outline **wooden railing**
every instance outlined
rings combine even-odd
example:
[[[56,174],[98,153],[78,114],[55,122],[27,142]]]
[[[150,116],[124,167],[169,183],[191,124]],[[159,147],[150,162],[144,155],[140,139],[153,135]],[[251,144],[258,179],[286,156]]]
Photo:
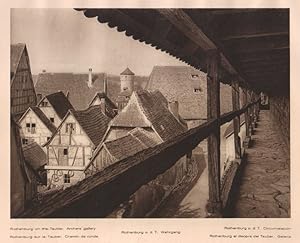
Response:
[[[249,110],[258,104],[258,100],[246,105],[240,110],[229,112],[223,115],[218,119],[213,119],[178,136],[174,139],[160,144],[152,148],[149,148],[123,160],[120,161],[66,189],[44,198],[25,211],[20,217],[27,218],[54,217],[104,217],[114,210],[118,205],[126,200],[143,185],[146,184],[164,172],[175,164],[177,160],[191,151],[202,141],[207,138],[214,132],[219,129],[221,125],[226,123]]]

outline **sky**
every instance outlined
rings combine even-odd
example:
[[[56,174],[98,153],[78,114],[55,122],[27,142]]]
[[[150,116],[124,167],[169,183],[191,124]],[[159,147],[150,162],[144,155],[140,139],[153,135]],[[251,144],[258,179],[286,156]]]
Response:
[[[128,66],[136,75],[149,75],[154,65],[187,65],[164,52],[126,36],[124,32],[118,32],[115,28],[111,28],[106,24],[100,24],[96,18],[86,18],[81,11],[77,11],[73,9],[11,9],[11,43],[26,43],[29,55],[32,73],[37,74],[45,70],[48,72],[88,72],[89,66],[96,72],[105,72],[118,75]]]

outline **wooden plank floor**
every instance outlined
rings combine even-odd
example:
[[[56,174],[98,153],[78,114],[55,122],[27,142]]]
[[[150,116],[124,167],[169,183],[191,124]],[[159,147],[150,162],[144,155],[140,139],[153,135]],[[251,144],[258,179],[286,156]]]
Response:
[[[288,152],[284,143],[280,135],[280,129],[274,122],[269,111],[260,111],[260,119],[254,135],[252,135],[253,142],[253,146],[246,151],[247,160],[241,175],[241,182],[238,197],[233,211],[235,215],[232,216],[239,218],[260,218],[264,217],[271,218],[283,218],[290,217],[290,161]]]

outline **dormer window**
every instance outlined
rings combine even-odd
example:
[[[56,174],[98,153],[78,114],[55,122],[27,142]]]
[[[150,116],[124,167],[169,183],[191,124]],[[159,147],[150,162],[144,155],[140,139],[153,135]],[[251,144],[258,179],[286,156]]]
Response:
[[[191,77],[194,79],[199,78],[199,75],[197,74],[191,74]]]
[[[123,90],[124,91],[128,90],[128,87],[124,87]]]

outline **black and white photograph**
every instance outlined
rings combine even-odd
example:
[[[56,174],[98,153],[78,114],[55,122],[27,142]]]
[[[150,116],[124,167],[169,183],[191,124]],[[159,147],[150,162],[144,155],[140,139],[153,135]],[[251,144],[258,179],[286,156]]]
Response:
[[[290,12],[287,8],[45,8],[10,8],[10,148],[10,218],[31,218],[291,218],[290,150]]]

